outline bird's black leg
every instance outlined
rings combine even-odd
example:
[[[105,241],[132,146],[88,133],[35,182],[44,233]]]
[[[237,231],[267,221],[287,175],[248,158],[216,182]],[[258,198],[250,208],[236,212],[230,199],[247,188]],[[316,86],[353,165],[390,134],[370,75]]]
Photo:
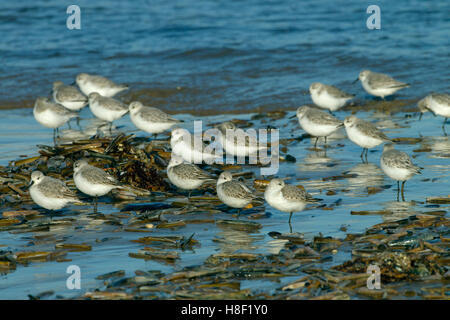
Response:
[[[442,127],[444,134],[444,136],[447,136],[447,134],[445,130],[445,125],[447,120],[447,116],[445,119],[444,117],[444,121]]]
[[[406,181],[403,181],[402,184],[401,191],[402,197],[402,201],[405,201],[404,192],[404,188]]]
[[[94,213],[97,213],[98,199],[98,197],[94,197]]]
[[[361,159],[364,164],[364,157],[365,149],[364,147],[360,156]]]
[[[292,227],[291,220],[293,212],[291,212],[289,218],[288,222],[289,224],[290,229],[290,233],[292,233]]]
[[[399,200],[400,186],[399,181],[397,181],[397,203]]]
[[[315,150],[317,148],[317,144],[319,137],[316,137],[315,143],[314,146]]]

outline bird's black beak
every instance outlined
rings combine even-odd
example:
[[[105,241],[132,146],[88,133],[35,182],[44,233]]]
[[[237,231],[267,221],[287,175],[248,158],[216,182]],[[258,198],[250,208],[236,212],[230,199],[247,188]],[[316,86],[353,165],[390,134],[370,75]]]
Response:
[[[292,115],[294,116],[289,117],[289,119],[292,119],[296,117],[296,114]]]
[[[76,81],[74,81],[70,84],[73,86],[76,85]]]
[[[28,189],[35,183],[33,182],[35,181],[31,180],[28,185],[26,189]]]
[[[358,82],[359,78],[358,78],[351,83],[354,84],[357,82]]]

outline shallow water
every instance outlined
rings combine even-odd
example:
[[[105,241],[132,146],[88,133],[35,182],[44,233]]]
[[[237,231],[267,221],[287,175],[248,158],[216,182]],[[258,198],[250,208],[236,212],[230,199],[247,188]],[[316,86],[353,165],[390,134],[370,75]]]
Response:
[[[73,82],[75,75],[81,72],[99,73],[120,82],[130,83],[131,90],[121,96],[126,100],[138,99],[169,111],[186,120],[185,127],[192,130],[193,114],[201,114],[205,123],[213,123],[233,118],[249,120],[255,111],[292,109],[311,100],[304,94],[311,82],[316,81],[332,84],[357,95],[359,101],[369,99],[359,84],[351,85],[360,70],[367,68],[388,73],[411,84],[411,88],[400,90],[395,99],[415,101],[431,91],[449,91],[449,1],[411,1],[407,4],[391,1],[376,1],[382,11],[382,29],[370,31],[366,27],[368,2],[328,1],[274,1],[261,4],[256,1],[135,1],[131,4],[108,1],[78,1],[82,14],[82,30],[66,29],[66,7],[57,0],[26,2],[7,2],[0,4],[0,57],[0,108],[31,107],[36,96],[49,94],[52,81]],[[407,102],[407,110],[389,115],[371,110],[357,112],[357,116],[377,122],[390,137],[425,137],[420,146],[431,147],[432,152],[413,152],[419,145],[401,144],[397,148],[414,156],[414,162],[424,168],[423,175],[412,178],[406,185],[406,202],[397,202],[394,182],[384,176],[379,167],[380,147],[369,153],[369,164],[362,164],[359,157],[361,150],[345,138],[344,132],[331,139],[329,149],[315,152],[309,139],[289,144],[288,153],[296,157],[296,163],[281,163],[278,177],[291,176],[289,183],[302,184],[308,191],[328,205],[339,203],[330,210],[312,209],[293,215],[293,229],[309,239],[318,234],[342,238],[348,233],[356,233],[385,219],[397,219],[418,212],[437,209],[424,203],[427,196],[448,195],[450,184],[450,140],[441,133],[442,119],[426,114],[420,123],[413,116],[414,102]],[[28,266],[18,265],[17,270],[0,276],[0,299],[23,299],[47,290],[56,291],[52,298],[78,296],[103,284],[95,276],[122,269],[131,277],[136,269],[167,272],[187,266],[200,264],[213,253],[239,250],[243,252],[275,252],[283,245],[268,236],[269,231],[289,232],[288,216],[266,206],[271,216],[257,221],[264,227],[253,234],[224,229],[213,224],[190,224],[176,231],[156,229],[150,233],[117,232],[113,226],[96,226],[88,217],[88,208],[68,207],[63,216],[77,218],[76,227],[56,229],[50,232],[53,238],[92,245],[92,251],[68,253],[69,262],[32,263]],[[31,109],[0,110],[0,166],[24,156],[37,155],[37,144],[52,145],[52,132],[34,121]],[[127,255],[145,246],[131,241],[150,234],[190,236],[193,232],[202,245],[193,251],[184,251],[174,266],[131,258]],[[0,248],[17,251],[54,249],[54,242],[36,242],[27,234],[0,232]],[[259,129],[271,125],[280,129],[280,138],[299,137],[303,132],[295,121],[286,119],[251,122]],[[73,264],[80,266],[82,273],[82,291],[66,289],[66,268]],[[350,215],[351,210],[393,210],[392,216]],[[248,287],[264,290],[280,287],[279,282],[248,281]],[[99,210],[107,215],[120,211],[106,197]],[[117,124],[123,132],[135,131],[126,115]],[[90,125],[91,114],[87,108],[81,113],[83,129]],[[351,178],[333,181],[321,179],[344,173],[357,174]],[[350,254],[339,251],[331,263],[336,264],[350,258]],[[200,216],[215,219],[233,218],[225,213]],[[351,108],[335,113],[341,119],[350,114]],[[367,187],[380,187],[380,192],[368,195]],[[246,166],[245,171],[253,170],[259,179],[259,169]],[[216,115],[229,112],[242,114],[234,116]],[[166,215],[170,222],[180,217]],[[441,205],[442,210],[449,210],[449,205]],[[340,230],[344,224],[346,232]]]

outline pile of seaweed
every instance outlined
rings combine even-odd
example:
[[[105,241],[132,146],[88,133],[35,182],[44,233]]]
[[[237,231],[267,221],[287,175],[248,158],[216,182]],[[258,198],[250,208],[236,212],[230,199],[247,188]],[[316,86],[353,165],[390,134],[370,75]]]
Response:
[[[147,139],[138,138],[133,135],[126,135],[122,133],[114,137],[91,138],[53,146],[39,145],[39,156],[13,161],[6,167],[0,166],[0,202],[5,205],[19,204],[25,200],[29,200],[27,189],[31,174],[34,170],[40,170],[45,174],[68,182],[68,186],[73,185],[72,177],[73,173],[73,164],[77,159],[87,158],[91,164],[104,169],[125,185],[131,186],[136,195],[145,195],[152,191],[165,191],[168,186],[164,179],[163,172],[170,157],[170,152],[166,151],[164,144],[152,140],[149,144]],[[119,199],[126,199],[132,195],[125,192],[117,191],[112,194]]]
[[[282,234],[271,231],[270,236],[285,243],[279,252],[270,254],[240,253],[219,253],[209,256],[203,264],[167,274],[152,270],[136,270],[134,276],[125,276],[123,269],[97,277],[104,281],[104,287],[85,294],[79,298],[92,299],[272,299],[347,299],[360,298],[393,299],[412,297],[427,299],[448,299],[450,292],[450,244],[449,219],[445,217],[445,211],[434,211],[412,216],[406,219],[378,224],[359,234],[347,234],[346,239],[318,236],[308,242],[297,234]],[[180,239],[148,236],[136,240],[146,245],[140,252],[129,254],[133,258],[152,259],[172,263],[178,259],[178,250],[187,249],[198,245],[194,239]],[[253,221],[222,220],[214,222],[226,228],[251,231],[262,226],[258,223]],[[260,280],[286,282],[270,292],[249,289],[248,283],[242,290],[243,282]],[[381,281],[379,289],[368,287],[367,283],[371,274],[369,266],[379,267]],[[339,251],[351,252],[352,259],[331,268],[329,263]],[[295,280],[283,281],[283,278]]]

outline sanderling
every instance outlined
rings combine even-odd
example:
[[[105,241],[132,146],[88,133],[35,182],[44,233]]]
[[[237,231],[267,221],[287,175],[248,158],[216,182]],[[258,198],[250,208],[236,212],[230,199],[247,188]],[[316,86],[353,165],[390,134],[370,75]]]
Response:
[[[97,167],[88,164],[87,160],[82,159],[78,160],[74,163],[74,181],[77,188],[82,192],[95,198],[94,207],[94,212],[97,212],[97,197],[105,195],[114,189],[120,189],[124,188],[115,178],[111,176],[101,169]]]
[[[65,183],[57,179],[45,175],[39,171],[33,171],[31,176],[29,192],[31,197],[36,204],[48,210],[59,210],[61,209],[70,203],[81,203],[81,202],[73,191],[67,187]]]
[[[223,171],[220,175],[217,181],[217,194],[220,200],[227,205],[233,208],[241,209],[249,204],[254,200],[259,199],[259,197],[255,194],[243,183],[239,181],[233,179],[231,172]]]
[[[404,184],[415,174],[419,174],[422,172],[419,170],[423,169],[413,164],[409,155],[404,152],[400,151],[394,149],[394,145],[392,143],[388,143],[384,145],[382,156],[381,155],[380,161],[381,167],[385,174],[391,178],[397,181],[397,195],[400,189],[399,185],[399,181],[402,181],[401,193],[404,201]]]
[[[419,119],[420,120],[424,112],[431,111],[434,115],[438,115],[444,117],[444,121],[442,126],[445,134],[445,124],[448,118],[450,118],[450,95],[445,93],[431,93],[422,99],[418,102],[418,106],[421,113]]]
[[[105,97],[96,92],[89,93],[89,103],[90,109],[95,116],[101,120],[106,121],[110,123],[110,129],[111,131],[112,122],[120,118],[129,111],[128,107],[123,103],[113,98]]]
[[[103,96],[108,97],[112,97],[120,92],[128,89],[128,85],[122,84],[117,84],[110,80],[104,77],[97,75],[92,75],[85,73],[81,73],[76,76],[76,82],[82,92],[88,97],[91,92],[96,92]]]
[[[55,81],[53,84],[53,98],[55,102],[60,104],[70,110],[74,111],[78,111],[84,107],[88,104],[88,98],[79,91],[75,86],[65,85],[60,81]]]
[[[183,122],[182,120],[178,120],[174,118],[157,108],[145,106],[140,102],[136,101],[130,103],[129,108],[130,113],[130,117],[134,125],[138,128],[144,131],[156,136],[157,134],[169,129],[178,123]]]
[[[409,87],[409,84],[398,81],[389,76],[385,74],[373,72],[369,70],[365,70],[360,72],[358,79],[354,81],[360,80],[364,89],[370,94],[376,96],[383,98],[393,94],[397,91],[404,88]]]
[[[221,133],[218,137],[219,142],[227,153],[233,156],[246,157],[253,154],[256,155],[258,151],[262,150],[267,149],[267,146],[263,146],[259,145],[256,137],[252,138],[242,130],[238,129],[233,122],[227,121],[215,126]]]
[[[348,101],[354,98],[354,95],[345,92],[333,86],[315,82],[310,85],[309,89],[311,96],[313,102],[318,106],[333,112],[339,109],[345,105]]]
[[[200,163],[203,161],[207,163],[211,162],[211,163],[215,160],[221,159],[221,155],[217,155],[212,150],[209,152],[205,150],[207,147],[199,137],[200,141],[198,147],[195,143],[195,137],[185,130],[186,129],[177,128],[172,130],[170,143],[171,145],[173,155],[174,154],[182,157],[184,161],[191,163]]]
[[[197,189],[204,183],[208,181],[213,181],[217,180],[207,172],[201,169],[194,164],[188,163],[184,163],[182,158],[173,154],[167,168],[167,174],[170,181],[172,183],[177,187],[184,190],[189,190],[189,198],[191,190]]]
[[[59,127],[60,127],[70,120],[71,118],[78,117],[78,113],[72,111],[59,104],[51,102],[48,98],[44,97],[38,97],[34,105],[33,112],[35,118],[39,123],[48,128],[54,128],[54,141],[56,145],[56,133]]]
[[[325,144],[326,142],[326,137],[330,135],[338,129],[343,126],[343,122],[328,113],[305,105],[298,108],[296,114],[298,118],[299,123],[303,130],[312,136],[316,137],[316,139],[314,147],[316,148],[318,139],[320,137],[325,137]]]
[[[297,187],[292,185],[286,184],[283,179],[272,179],[266,189],[264,195],[264,197],[268,204],[274,208],[281,211],[290,213],[289,219],[289,223],[292,233],[291,220],[293,212],[303,211],[308,203],[312,203],[320,201],[320,199],[313,198],[312,196],[308,194],[302,186]]]
[[[375,147],[379,145],[384,142],[390,142],[391,140],[381,131],[374,125],[371,123],[358,118],[354,116],[349,116],[345,118],[344,123],[347,134],[350,140],[364,149],[361,154],[361,158],[364,162],[364,152],[366,161],[367,163],[367,157],[368,149]]]

